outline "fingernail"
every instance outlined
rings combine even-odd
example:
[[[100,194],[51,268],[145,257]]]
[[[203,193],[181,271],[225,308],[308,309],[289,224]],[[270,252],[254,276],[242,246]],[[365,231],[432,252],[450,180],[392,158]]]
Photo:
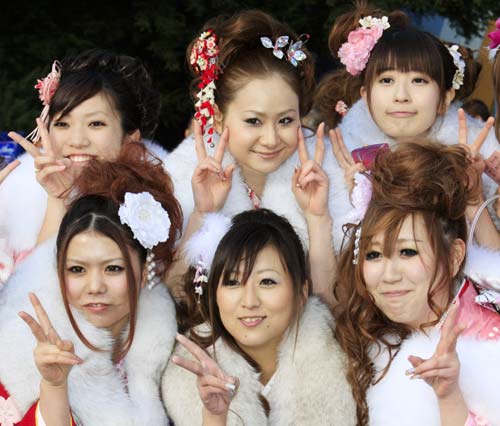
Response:
[[[406,377],[407,376],[412,375],[415,373],[415,368],[409,368],[411,369],[407,369],[405,372]]]
[[[225,387],[232,391],[235,391],[236,390],[236,386],[234,384],[230,383],[225,383]]]
[[[420,379],[422,378],[421,375],[417,374],[413,374],[415,375],[410,376],[410,380],[416,379]]]

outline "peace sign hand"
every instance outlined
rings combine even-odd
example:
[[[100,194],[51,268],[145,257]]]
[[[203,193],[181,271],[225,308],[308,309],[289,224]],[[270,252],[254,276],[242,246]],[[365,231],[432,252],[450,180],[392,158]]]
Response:
[[[299,126],[298,131],[298,154],[301,165],[295,169],[292,179],[292,191],[298,203],[306,215],[322,216],[328,213],[328,197],[329,181],[328,177],[322,168],[324,156],[324,122],[318,126],[314,159],[309,159],[302,130]]]
[[[441,336],[435,351],[431,358],[426,360],[416,356],[409,356],[408,359],[414,368],[407,370],[406,374],[412,378],[421,378],[432,387],[438,399],[445,398],[453,393],[460,390],[458,381],[460,368],[460,363],[456,349],[458,337],[465,328],[464,326],[456,324],[458,312],[458,307],[455,303],[451,307],[441,330]]]
[[[355,183],[354,178],[355,174],[363,172],[367,170],[362,162],[358,163],[355,162],[344,143],[342,134],[339,128],[329,131],[330,141],[331,141],[333,153],[339,165],[344,171],[344,180],[350,195],[351,194]]]
[[[33,158],[36,175],[36,179],[49,195],[55,198],[61,198],[73,183],[75,170],[72,166],[71,160],[57,157],[53,148],[53,144],[46,126],[40,118],[36,120],[41,138],[43,150],[41,150],[20,135],[15,132],[9,132],[8,136],[24,148]]]
[[[211,413],[215,415],[226,415],[231,401],[236,393],[239,383],[239,379],[224,374],[215,361],[200,347],[185,336],[178,334],[176,338],[178,342],[192,354],[196,361],[191,361],[176,355],[172,356],[172,362],[181,367],[197,375],[197,382],[200,398],[206,409]]]
[[[68,375],[72,367],[83,362],[79,357],[74,354],[74,348],[72,342],[68,340],[62,340],[51,323],[47,314],[36,295],[34,293],[30,293],[29,297],[36,314],[38,322],[30,315],[25,312],[20,312],[19,315],[26,323],[30,328],[37,341],[37,345],[34,350],[34,355],[35,363],[44,381],[53,387],[60,386],[66,383]]]
[[[7,177],[20,163],[20,161],[18,160],[14,160],[2,169],[0,171],[0,185]]]
[[[201,213],[206,213],[220,210],[223,206],[230,190],[232,181],[232,175],[235,167],[232,163],[223,170],[222,163],[226,145],[229,138],[229,132],[227,128],[223,132],[217,146],[213,157],[207,155],[200,124],[195,121],[194,127],[196,155],[198,160],[198,164],[192,176],[192,186],[195,205],[195,210]]]

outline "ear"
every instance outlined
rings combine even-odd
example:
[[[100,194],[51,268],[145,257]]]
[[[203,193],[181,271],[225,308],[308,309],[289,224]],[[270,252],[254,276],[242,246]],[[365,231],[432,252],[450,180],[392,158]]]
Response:
[[[139,129],[137,129],[132,132],[126,135],[125,138],[124,143],[136,142],[140,142],[142,138],[142,137],[141,133]]]
[[[306,279],[306,281],[302,287],[301,296],[301,306],[303,307],[306,303],[308,299],[310,291],[310,284]]]
[[[464,260],[466,251],[466,244],[462,239],[456,238],[452,244],[450,255],[450,259],[452,275],[454,277],[456,276]]]
[[[146,265],[144,265],[141,276],[140,287],[142,289],[146,286],[147,282],[147,270]]]
[[[222,134],[224,128],[223,124],[224,122],[222,113],[218,107],[217,104],[214,104],[214,127],[215,131],[219,134]]]
[[[452,101],[454,100],[456,92],[455,89],[451,88],[450,89],[446,91],[444,99],[439,112],[443,116],[447,111]]]
[[[367,99],[367,91],[365,87],[366,86],[362,86],[360,89],[360,94],[362,98],[366,101]]]

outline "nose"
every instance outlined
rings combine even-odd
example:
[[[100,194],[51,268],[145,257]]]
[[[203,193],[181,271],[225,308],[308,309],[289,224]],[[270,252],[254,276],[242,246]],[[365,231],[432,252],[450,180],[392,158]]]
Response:
[[[257,288],[251,282],[247,282],[243,288],[243,293],[241,303],[244,308],[248,309],[252,309],[256,308],[260,306],[260,301]]]
[[[384,261],[384,269],[382,278],[385,283],[398,283],[401,279],[401,273],[398,260],[393,259],[389,258]]]
[[[395,84],[394,99],[395,102],[404,103],[406,103],[410,101],[410,95],[406,81],[400,81]]]
[[[79,126],[73,126],[69,142],[72,147],[79,148],[84,148],[89,146],[90,142],[87,131],[86,127],[83,125]]]
[[[106,286],[105,282],[104,275],[98,271],[93,271],[88,274],[87,291],[88,294],[102,294],[106,292]]]
[[[277,126],[270,122],[266,130],[262,143],[266,148],[271,150],[271,149],[275,148],[279,145],[280,141],[280,138]]]

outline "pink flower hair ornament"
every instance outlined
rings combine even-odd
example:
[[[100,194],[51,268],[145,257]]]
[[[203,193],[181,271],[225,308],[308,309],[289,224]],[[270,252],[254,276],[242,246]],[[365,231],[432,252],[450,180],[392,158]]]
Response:
[[[347,114],[348,110],[349,109],[347,105],[343,100],[338,100],[335,107],[335,110],[339,115],[343,117]]]
[[[201,124],[203,135],[208,134],[207,142],[211,147],[215,146],[213,142],[214,126],[215,102],[215,88],[216,90],[215,80],[217,80],[219,71],[218,62],[219,48],[217,42],[217,35],[210,29],[201,34],[193,46],[190,56],[190,63],[193,68],[200,76],[200,82],[197,87],[201,90],[196,95],[198,100],[195,104],[196,113],[194,118]]]
[[[39,118],[48,126],[48,122],[49,116],[48,116],[50,104],[53,97],[59,86],[61,74],[61,65],[59,61],[55,60],[52,65],[52,71],[42,80],[38,79],[34,88],[38,90],[39,94],[39,98],[44,106]],[[40,137],[38,129],[36,127],[27,137],[27,139],[32,141],[35,143],[39,141]]]
[[[353,76],[359,75],[365,68],[370,56],[372,50],[382,35],[384,30],[391,28],[386,16],[379,18],[368,16],[359,20],[361,27],[349,33],[348,37],[348,41],[341,46],[338,52],[338,56],[342,64],[346,65],[346,70]]]
[[[491,41],[488,47],[491,49],[496,49],[499,45],[500,47],[500,18],[498,18],[495,24],[496,29],[488,34],[488,37]]]

